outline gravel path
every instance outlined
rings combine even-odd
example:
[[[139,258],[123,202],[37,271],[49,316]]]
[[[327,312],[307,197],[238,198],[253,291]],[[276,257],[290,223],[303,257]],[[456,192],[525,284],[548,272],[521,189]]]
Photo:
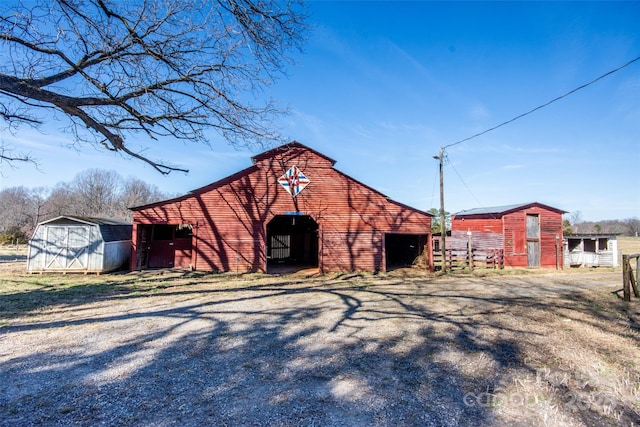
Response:
[[[392,275],[338,275],[319,278],[209,275],[176,273],[114,276],[114,283],[128,286],[106,296],[52,297],[53,303],[0,318],[0,426],[117,425],[173,426],[228,425],[334,425],[338,426],[389,425],[451,426],[464,425],[627,425],[640,422],[640,366],[638,301],[631,311],[609,293],[620,287],[619,273],[432,276],[403,272]]]

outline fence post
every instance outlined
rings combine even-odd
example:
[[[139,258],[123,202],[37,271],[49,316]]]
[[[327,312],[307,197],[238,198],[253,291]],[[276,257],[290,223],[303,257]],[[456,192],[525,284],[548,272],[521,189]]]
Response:
[[[634,278],[633,269],[631,268],[631,264],[629,260],[629,268],[628,266],[629,274],[629,280],[634,294],[636,298],[640,298],[640,293],[639,291],[637,281],[635,276]],[[636,260],[640,259],[636,255]],[[636,268],[636,276],[638,272]]]
[[[623,255],[622,259],[623,267],[623,298],[625,302],[630,302],[631,298],[630,285],[631,280],[630,279],[630,270],[629,272],[630,266],[629,259],[628,255]]]
[[[468,230],[467,234],[468,240],[467,244],[468,260],[469,268],[472,272],[473,268],[473,261],[472,240],[472,232]]]
[[[640,293],[638,289],[638,285],[640,280],[640,255],[636,256],[636,270],[635,272],[636,274],[634,286],[634,292],[636,297],[640,299]]]

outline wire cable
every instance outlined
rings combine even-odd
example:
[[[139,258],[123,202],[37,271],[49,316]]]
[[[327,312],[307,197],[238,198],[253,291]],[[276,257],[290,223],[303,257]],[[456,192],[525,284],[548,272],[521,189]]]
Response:
[[[451,144],[441,147],[444,149],[457,145],[475,138],[497,129],[508,124],[528,115],[547,106],[568,96],[597,82],[598,81],[614,73],[619,71],[637,61],[640,60],[640,56],[639,56],[623,65],[604,74],[587,83],[584,84],[566,93],[551,100],[528,111],[502,123],[486,130]]]
[[[462,183],[466,188],[471,196],[473,197],[480,207],[484,207],[484,206],[475,195],[470,188],[466,183],[457,170],[451,161],[449,161],[447,163],[454,171]],[[447,160],[448,160],[448,156],[447,155]]]

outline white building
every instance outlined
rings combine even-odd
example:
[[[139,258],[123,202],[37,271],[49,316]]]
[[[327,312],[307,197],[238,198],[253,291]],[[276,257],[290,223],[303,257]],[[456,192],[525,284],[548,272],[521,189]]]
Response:
[[[618,267],[618,258],[617,239],[615,235],[587,234],[569,234],[564,236],[564,265],[572,267]]]

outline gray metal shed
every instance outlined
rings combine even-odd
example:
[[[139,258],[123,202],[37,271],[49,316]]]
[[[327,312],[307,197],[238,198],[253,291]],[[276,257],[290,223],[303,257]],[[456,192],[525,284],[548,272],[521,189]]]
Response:
[[[112,219],[70,216],[61,216],[50,220],[39,223],[29,243],[28,251],[27,268],[28,272],[93,272],[97,273],[112,271],[127,265],[131,252],[132,225],[122,221]]]

